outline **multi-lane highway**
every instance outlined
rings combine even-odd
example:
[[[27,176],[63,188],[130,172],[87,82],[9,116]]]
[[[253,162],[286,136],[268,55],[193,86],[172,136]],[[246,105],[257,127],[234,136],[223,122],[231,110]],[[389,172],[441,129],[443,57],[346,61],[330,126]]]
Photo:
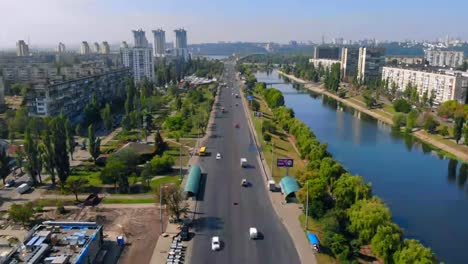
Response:
[[[206,175],[203,179],[202,188],[197,207],[197,213],[195,219],[193,245],[190,263],[195,264],[220,263],[246,263],[291,264],[300,263],[298,255],[291,238],[272,207],[268,195],[256,156],[256,149],[253,137],[248,127],[247,118],[240,98],[235,98],[232,93],[240,94],[238,85],[235,80],[234,63],[229,61],[225,65],[224,80],[227,84],[227,88],[221,88],[219,102],[221,106],[217,108],[213,134],[217,136],[209,138],[205,144],[211,155],[200,158],[200,166]],[[220,251],[211,251],[211,236],[220,236],[222,247]],[[249,240],[249,227],[257,227],[262,237],[258,240]],[[240,168],[240,158],[247,158],[249,168]],[[251,183],[251,187],[241,187],[241,181],[244,177]],[[222,159],[216,160],[216,153],[221,153]],[[221,107],[226,108],[226,113],[221,113]],[[239,128],[235,128],[235,123],[239,123]]]

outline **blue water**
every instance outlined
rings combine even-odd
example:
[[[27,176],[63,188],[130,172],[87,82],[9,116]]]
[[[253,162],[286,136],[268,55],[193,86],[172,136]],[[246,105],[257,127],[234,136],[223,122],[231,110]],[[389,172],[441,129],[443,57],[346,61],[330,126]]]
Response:
[[[468,173],[468,165],[461,166],[460,162],[440,157],[426,145],[409,137],[392,133],[391,127],[364,114],[348,108],[331,98],[310,92],[297,92],[303,88],[296,84],[276,84],[273,86],[283,92],[286,105],[294,110],[296,116],[310,127],[320,141],[328,143],[328,149],[336,159],[346,167],[351,173],[363,176],[367,182],[371,182],[374,194],[383,199],[391,209],[395,221],[404,229],[406,237],[419,239],[423,244],[432,248],[440,260],[446,263],[468,263],[466,252],[468,251],[468,190],[466,182]],[[258,81],[277,83],[282,81],[277,72],[258,72],[256,76]]]

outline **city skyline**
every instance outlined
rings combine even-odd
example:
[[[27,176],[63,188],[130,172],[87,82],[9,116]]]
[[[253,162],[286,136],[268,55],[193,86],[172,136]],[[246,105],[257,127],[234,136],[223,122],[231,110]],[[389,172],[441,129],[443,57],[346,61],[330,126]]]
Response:
[[[333,38],[340,37],[347,39],[375,38],[381,40],[402,40],[406,39],[429,40],[448,36],[468,39],[468,28],[460,26],[468,23],[468,18],[462,14],[468,3],[458,0],[452,0],[443,2],[415,0],[410,3],[400,0],[388,3],[366,0],[358,0],[351,3],[338,0],[323,2],[311,3],[301,0],[288,1],[287,6],[281,1],[256,1],[255,6],[247,1],[221,2],[212,0],[192,1],[158,1],[140,0],[135,4],[122,0],[115,1],[107,0],[98,1],[94,0],[73,1],[69,0],[49,0],[46,5],[41,1],[22,1],[2,0],[0,6],[5,11],[2,22],[6,30],[0,31],[0,48],[14,48],[16,42],[21,39],[29,41],[32,47],[51,47],[60,42],[78,45],[82,40],[97,41],[106,40],[110,43],[130,42],[129,30],[142,28],[148,32],[154,29],[161,28],[168,32],[181,27],[190,32],[190,43],[209,43],[221,41],[272,42],[286,43],[290,40],[320,42],[323,34],[328,42]],[[176,37],[172,34],[167,34],[167,40],[173,42]]]

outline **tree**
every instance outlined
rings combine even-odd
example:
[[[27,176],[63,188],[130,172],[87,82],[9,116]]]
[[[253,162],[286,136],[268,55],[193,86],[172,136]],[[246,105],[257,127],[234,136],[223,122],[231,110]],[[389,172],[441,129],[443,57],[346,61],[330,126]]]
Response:
[[[104,109],[101,110],[101,117],[103,121],[105,127],[107,131],[110,131],[112,128],[113,123],[112,125],[113,120],[111,108],[109,104],[106,104]]]
[[[78,123],[75,127],[75,135],[79,136],[81,133],[81,128],[82,130],[81,124]]]
[[[40,162],[41,162],[38,149],[38,143],[32,136],[29,129],[27,129],[25,133],[24,146],[25,151],[27,158],[26,170],[27,170],[30,175],[32,181],[35,186],[37,183],[37,176],[38,176],[40,172],[39,167],[41,167]]]
[[[16,223],[20,223],[24,226],[28,225],[31,221],[34,212],[33,208],[33,204],[30,202],[23,204],[12,204],[12,205],[8,212],[10,218]]]
[[[366,106],[369,108],[373,107],[376,103],[376,99],[374,97],[372,93],[373,92],[369,90],[365,90],[362,95],[364,99]]]
[[[465,145],[467,145],[468,147],[468,123],[467,123],[464,128],[463,132],[464,136],[464,141]]]
[[[366,199],[370,198],[371,194],[371,188],[370,184],[365,182],[361,176],[354,176],[350,174],[346,173],[342,174],[334,184],[332,193],[335,200],[335,205],[342,209],[346,209],[359,200]]]
[[[465,122],[464,116],[456,116],[455,118],[454,131],[454,138],[457,144],[461,138],[462,134],[463,126]]]
[[[65,186],[68,177],[70,173],[70,166],[67,148],[66,136],[65,119],[64,115],[63,114],[51,120],[50,127],[52,138],[51,136],[51,141],[53,148],[53,155],[54,165],[57,172],[58,177],[60,181],[61,189],[63,190]]]
[[[377,197],[374,197],[368,200],[361,200],[357,202],[353,205],[348,210],[349,223],[348,230],[357,236],[361,244],[368,243],[376,233],[378,226],[390,223],[391,221],[391,216],[390,211],[386,205]]]
[[[24,164],[23,163],[26,158],[27,158],[26,154],[23,149],[17,148],[15,151],[16,156],[16,160],[18,163],[18,167],[20,168],[20,172],[23,173],[23,169],[22,168]]]
[[[327,183],[324,178],[319,177],[308,180],[298,193],[298,197],[301,202],[304,206],[303,205],[304,211],[307,206],[307,189],[309,192],[309,215],[317,219],[322,217],[330,207],[330,198],[327,192]]]
[[[126,188],[125,185],[125,179],[127,179],[127,183],[128,183],[128,179],[126,173],[126,169],[127,169],[121,161],[117,158],[113,158],[112,154],[107,160],[104,169],[101,171],[100,178],[104,183],[112,183],[114,184],[114,188],[117,192],[117,184],[119,183],[120,188],[122,191]]]
[[[431,114],[427,114],[425,117],[424,125],[424,129],[430,133],[434,133],[435,130],[439,124],[433,117]]]
[[[41,153],[41,158],[45,168],[46,172],[48,173],[51,178],[52,183],[55,187],[56,182],[55,171],[54,151],[51,140],[49,131],[44,131],[41,137],[42,143],[41,143],[39,148]]]
[[[76,201],[79,202],[78,195],[79,193],[83,191],[83,190],[87,183],[88,185],[88,180],[83,178],[68,178],[67,180],[67,184],[68,188],[75,196]]]
[[[10,172],[10,170],[8,164],[8,156],[5,149],[0,149],[0,177],[2,178],[4,186],[6,183],[6,179]]]
[[[396,112],[398,112],[409,113],[411,110],[411,106],[405,99],[401,98],[396,100],[393,103],[393,107]]]
[[[418,117],[418,113],[414,110],[413,110],[408,113],[406,123],[406,130],[405,128],[406,133],[411,133],[416,121],[417,117]]]
[[[166,204],[166,208],[167,208],[171,217],[177,221],[180,221],[182,216],[184,216],[188,213],[189,209],[188,203],[185,200],[184,196],[183,191],[179,186],[175,185],[167,185],[162,188],[158,185],[155,189],[157,199],[161,196],[163,204]],[[161,192],[162,189],[162,194]]]
[[[101,154],[100,149],[101,140],[100,138],[95,136],[95,133],[93,125],[91,124],[88,128],[88,142],[90,155],[91,155],[95,163],[96,161],[96,160],[99,156]]]
[[[167,148],[167,146],[162,137],[159,130],[158,130],[155,135],[155,143],[154,141],[155,152],[156,154],[161,155]]]
[[[445,137],[449,135],[449,131],[447,126],[445,125],[441,126],[439,126],[438,131],[438,132],[441,136]]]
[[[406,119],[407,121],[406,115],[402,113],[397,113],[392,117],[393,124],[392,128],[397,131],[400,131],[401,126],[404,126],[406,123]]]
[[[68,153],[69,153],[72,160],[73,160],[73,155],[75,148],[75,143],[74,132],[71,124],[69,120],[67,119],[66,118],[65,125],[67,141],[67,147]]]
[[[384,259],[385,263],[391,262],[393,254],[397,251],[401,243],[402,235],[402,231],[397,225],[393,223],[388,224],[377,227],[377,231],[375,235],[371,240],[372,252],[377,256]]]
[[[405,239],[402,248],[396,252],[393,256],[393,260],[395,264],[418,263],[423,264],[427,264],[436,263],[434,255],[431,249],[425,247],[416,240],[412,239]]]

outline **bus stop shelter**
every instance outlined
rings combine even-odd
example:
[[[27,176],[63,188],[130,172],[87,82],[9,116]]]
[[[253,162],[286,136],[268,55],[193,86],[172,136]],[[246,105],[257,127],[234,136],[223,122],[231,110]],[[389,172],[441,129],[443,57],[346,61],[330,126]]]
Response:
[[[201,169],[199,165],[193,165],[190,170],[186,185],[184,190],[186,194],[188,197],[193,196],[197,196],[199,189],[200,182],[201,176]]]
[[[286,176],[282,178],[280,182],[280,185],[282,192],[285,196],[285,198],[286,200],[295,198],[295,194],[300,188],[298,181],[293,177],[291,176]]]

